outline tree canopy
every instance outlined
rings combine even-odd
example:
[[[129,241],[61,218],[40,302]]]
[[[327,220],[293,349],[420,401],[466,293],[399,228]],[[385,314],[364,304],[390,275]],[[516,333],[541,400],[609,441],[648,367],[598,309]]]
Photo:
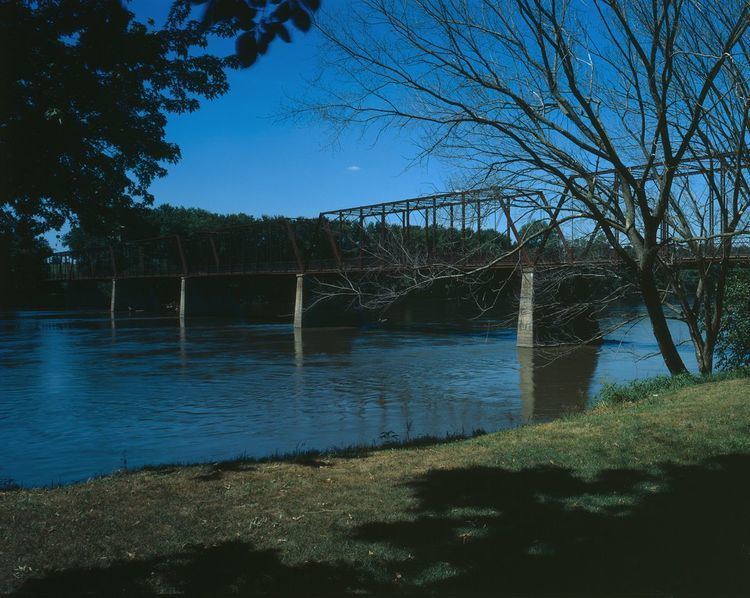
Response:
[[[155,208],[135,209],[124,214],[116,230],[103,234],[93,234],[77,226],[72,227],[63,237],[65,244],[73,251],[82,251],[115,243],[171,235],[178,235],[187,238],[206,231],[251,224],[259,220],[246,214],[220,214],[197,208],[188,208],[164,204]]]
[[[205,28],[174,11],[164,28],[139,22],[118,0],[0,0],[0,38],[2,42],[2,105],[0,115],[0,225],[4,231],[16,230],[22,220],[36,233],[58,228],[68,220],[92,229],[111,228],[121,212],[137,204],[149,204],[153,199],[148,187],[155,178],[165,174],[165,164],[177,162],[181,154],[177,145],[166,140],[165,129],[168,115],[195,111],[201,98],[212,99],[228,91],[225,69],[236,62],[234,58],[221,58],[202,52],[211,33],[226,34],[226,30]]]
[[[717,351],[719,355],[719,365],[725,369],[732,369],[744,367],[750,367],[750,275],[746,272],[733,274],[727,286],[726,305],[722,330],[717,343]]]

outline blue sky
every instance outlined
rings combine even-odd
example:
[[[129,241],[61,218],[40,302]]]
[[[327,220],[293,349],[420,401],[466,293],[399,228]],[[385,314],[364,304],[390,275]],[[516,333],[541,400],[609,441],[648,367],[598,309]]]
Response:
[[[203,208],[223,213],[242,211],[253,215],[280,214],[295,216],[311,216],[327,209],[411,197],[443,189],[448,174],[443,166],[435,161],[410,167],[415,151],[409,140],[394,135],[381,137],[375,146],[355,131],[341,140],[335,150],[330,147],[330,134],[323,122],[305,125],[279,120],[283,105],[289,105],[289,96],[298,97],[305,93],[307,81],[316,69],[319,34],[313,30],[305,35],[295,31],[293,43],[287,44],[277,41],[252,68],[230,73],[231,88],[228,94],[212,102],[206,102],[198,112],[170,118],[167,137],[180,146],[183,156],[181,163],[169,166],[169,174],[153,184],[151,189],[159,203]],[[170,0],[131,0],[130,7],[142,21],[151,16],[160,25],[169,8]],[[211,48],[215,52],[231,53],[233,46],[232,40],[221,40]],[[330,6],[343,0],[327,0]]]

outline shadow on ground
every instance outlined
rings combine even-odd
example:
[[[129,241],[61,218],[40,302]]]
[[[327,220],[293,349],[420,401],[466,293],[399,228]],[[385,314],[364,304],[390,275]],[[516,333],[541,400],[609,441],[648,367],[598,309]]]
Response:
[[[315,563],[292,567],[282,564],[275,550],[257,551],[244,542],[229,542],[213,547],[200,547],[163,558],[117,563],[107,568],[97,569],[73,569],[55,573],[41,579],[31,579],[23,585],[18,594],[54,596],[67,595],[115,596],[122,595],[181,594],[213,596],[277,593],[295,595],[312,590],[325,588],[327,592],[342,593],[359,585],[355,572],[344,567]]]
[[[392,555],[376,578],[391,579],[396,571],[399,575],[390,590],[416,590],[415,584],[429,593],[464,594],[471,592],[528,594],[593,593],[686,593],[704,595],[750,595],[750,514],[747,491],[750,478],[750,455],[728,455],[690,466],[664,464],[650,471],[623,469],[605,471],[595,479],[585,480],[561,467],[546,467],[516,471],[487,467],[434,471],[409,483],[417,499],[416,509],[401,521],[365,524],[352,532],[356,538]],[[380,592],[386,589],[373,578],[374,570],[337,562],[285,566],[273,551],[256,551],[244,543],[231,543],[152,561],[122,564],[95,571],[66,571],[25,583],[23,590],[41,593],[80,591],[111,594],[148,590],[151,576],[160,576],[175,591],[212,594],[267,592],[290,593],[327,592],[336,593],[356,589]]]
[[[414,557],[398,565],[403,577],[424,577],[425,585],[433,589],[454,592],[499,590],[522,593],[593,592],[676,592],[749,595],[750,581],[750,513],[746,493],[750,476],[750,456],[736,455],[713,459],[694,466],[662,465],[650,475],[641,470],[609,470],[588,482],[559,467],[548,467],[512,472],[497,468],[477,468],[434,471],[412,484],[420,503],[416,521],[368,525],[358,531],[360,539],[372,542],[384,542],[406,549]],[[429,567],[439,564],[456,571],[446,579],[430,581]]]

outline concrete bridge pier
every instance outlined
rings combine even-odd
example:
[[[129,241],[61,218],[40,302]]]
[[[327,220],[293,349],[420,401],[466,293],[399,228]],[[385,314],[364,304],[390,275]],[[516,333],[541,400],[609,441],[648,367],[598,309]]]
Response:
[[[304,298],[304,274],[297,274],[296,279],[296,284],[295,301],[293,325],[295,329],[301,329],[303,324]]]
[[[349,300],[345,297],[321,300],[318,291],[320,282],[317,275],[310,280],[306,274],[300,273],[296,275],[294,298],[293,325],[294,330],[321,328],[336,328],[357,326],[363,323],[362,313],[350,309]],[[328,274],[332,276],[337,278],[338,274]]]
[[[110,315],[114,316],[117,306],[117,281],[114,277],[111,281],[111,286],[110,309]]]
[[[294,337],[294,348],[295,364],[298,368],[304,365],[304,348],[303,333],[301,328],[294,327],[293,331]]]
[[[536,346],[536,339],[534,323],[534,268],[523,268],[521,278],[521,285],[518,320],[517,327],[517,347],[525,347],[532,348]]]
[[[532,268],[523,268],[521,276],[521,285],[517,329],[517,347],[522,348],[545,347],[567,345],[596,344],[602,336],[596,314],[581,307],[581,303],[589,302],[592,291],[572,275],[564,284],[557,287],[555,300],[561,305],[569,305],[572,311],[564,318],[560,318],[557,307],[550,304],[550,297],[539,302],[536,296],[539,290],[540,276],[545,276],[544,272],[537,272]]]
[[[183,276],[181,279],[180,289],[179,310],[179,317],[182,322],[186,316],[187,308],[186,310],[187,292],[187,278]]]

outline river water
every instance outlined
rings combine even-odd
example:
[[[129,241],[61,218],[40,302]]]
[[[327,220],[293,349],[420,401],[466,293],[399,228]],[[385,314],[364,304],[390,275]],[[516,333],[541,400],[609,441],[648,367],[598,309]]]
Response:
[[[355,445],[368,445],[426,435],[467,434],[477,429],[490,431],[553,418],[585,408],[604,382],[619,382],[666,372],[656,347],[647,322],[613,332],[601,346],[552,351],[515,348],[515,331],[490,326],[469,331],[426,325],[398,330],[377,328],[308,330],[295,334],[289,325],[258,325],[236,321],[190,320],[182,328],[174,318],[126,317],[110,320],[109,315],[63,312],[16,312],[0,314],[0,479],[28,486],[64,483],[147,464],[208,461]],[[685,359],[692,365],[690,345],[683,345]],[[677,337],[686,338],[685,331],[677,329]]]

